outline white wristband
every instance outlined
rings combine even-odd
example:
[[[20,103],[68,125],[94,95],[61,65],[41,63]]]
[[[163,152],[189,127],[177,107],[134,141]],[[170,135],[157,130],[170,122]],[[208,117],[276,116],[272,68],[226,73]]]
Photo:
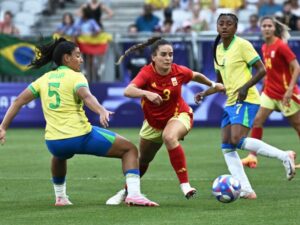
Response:
[[[210,81],[211,83],[211,87],[214,88],[216,87],[216,83],[214,81]]]

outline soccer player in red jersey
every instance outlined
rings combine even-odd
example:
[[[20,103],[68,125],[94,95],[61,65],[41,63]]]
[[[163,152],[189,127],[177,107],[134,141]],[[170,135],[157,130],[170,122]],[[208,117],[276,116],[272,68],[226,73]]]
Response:
[[[130,49],[136,50],[152,44],[151,55],[152,62],[142,68],[135,78],[131,82],[125,90],[125,96],[132,98],[142,98],[141,103],[145,119],[140,132],[140,142],[139,146],[140,154],[139,160],[140,166],[140,176],[144,175],[150,163],[154,158],[156,154],[163,144],[166,146],[171,164],[178,178],[182,192],[187,199],[193,197],[196,193],[196,189],[192,187],[189,182],[185,154],[183,149],[179,142],[186,136],[192,127],[193,121],[193,114],[192,110],[184,100],[181,95],[182,86],[192,80],[214,88],[218,91],[224,90],[223,84],[215,83],[202,74],[198,72],[193,71],[186,67],[173,63],[173,47],[168,41],[158,38],[151,38],[145,43],[134,46]],[[107,201],[107,205],[116,205],[122,202],[126,194],[125,188]]]
[[[251,135],[252,138],[262,139],[263,133],[263,124],[269,116],[274,110],[279,111],[287,118],[300,137],[300,93],[297,81],[300,69],[299,64],[295,55],[284,40],[288,34],[286,26],[282,24],[272,17],[266,16],[261,21],[261,29],[265,42],[262,47],[263,58],[266,69],[266,77],[264,83],[264,87],[261,96],[261,104],[255,119]],[[257,165],[257,155],[252,151],[247,157],[242,160],[244,166],[247,166],[254,169]],[[300,168],[300,164],[295,166]]]

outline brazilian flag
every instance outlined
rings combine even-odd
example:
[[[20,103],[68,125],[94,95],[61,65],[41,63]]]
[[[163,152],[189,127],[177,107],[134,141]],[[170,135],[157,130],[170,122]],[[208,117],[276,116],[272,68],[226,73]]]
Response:
[[[4,75],[13,76],[39,76],[48,71],[51,70],[50,64],[46,65],[39,69],[33,69],[28,66],[31,62],[36,56],[35,48],[37,44],[41,44],[42,43],[32,40],[26,40],[15,37],[8,35],[4,35],[0,34],[0,74]],[[51,41],[51,37],[49,38],[44,38],[43,42],[47,42]]]

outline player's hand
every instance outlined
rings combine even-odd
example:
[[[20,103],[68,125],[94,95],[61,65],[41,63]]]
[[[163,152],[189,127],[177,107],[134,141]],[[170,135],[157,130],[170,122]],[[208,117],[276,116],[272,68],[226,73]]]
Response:
[[[244,101],[246,98],[248,94],[248,88],[243,86],[244,87],[239,88],[236,92],[238,92],[238,96],[237,101],[240,102]]]
[[[0,126],[0,142],[2,146],[5,142],[6,138],[6,130],[4,129]]]
[[[282,101],[283,105],[289,107],[290,105],[291,97],[292,99],[293,90],[289,90],[289,88],[285,93]]]
[[[103,109],[100,114],[100,124],[105,128],[107,128],[109,125],[110,116],[114,114],[114,112],[109,111],[104,108]]]
[[[194,100],[196,104],[200,104],[204,99],[205,95],[205,92],[199,92],[195,94],[194,99]]]
[[[151,92],[149,92],[146,94],[146,98],[153,103],[157,105],[158,105],[162,104],[163,100],[161,96],[159,94]]]

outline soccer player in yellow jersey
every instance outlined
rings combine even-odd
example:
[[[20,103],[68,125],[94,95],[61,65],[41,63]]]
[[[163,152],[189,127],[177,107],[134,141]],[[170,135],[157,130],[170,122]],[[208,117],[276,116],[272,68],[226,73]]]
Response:
[[[112,112],[106,110],[91,93],[86,78],[80,71],[80,66],[83,62],[79,48],[72,42],[66,41],[63,37],[51,43],[39,47],[40,57],[34,60],[31,64],[34,68],[38,68],[50,62],[54,62],[57,67],[55,70],[46,73],[28,86],[17,98],[9,108],[0,126],[0,140],[3,145],[5,141],[6,131],[13,119],[24,105],[36,98],[40,96],[43,111],[46,122],[45,137],[47,146],[52,155],[51,170],[56,199],[55,205],[59,206],[72,205],[66,193],[66,184],[65,180],[67,168],[67,160],[71,158],[76,154],[85,154],[106,157],[121,158],[123,170],[126,180],[128,194],[125,202],[129,205],[158,206],[158,204],[146,198],[140,191],[140,179],[138,165],[138,154],[136,146],[121,136],[106,129],[94,126],[89,123],[87,118],[83,109],[83,104],[99,116],[100,123],[104,128],[108,127],[109,118]]]
[[[222,143],[221,147],[226,163],[231,174],[238,179],[241,183],[242,188],[241,197],[248,199],[256,199],[256,194],[252,188],[244,169],[236,149],[252,151],[265,156],[276,158],[282,161],[286,171],[287,180],[291,180],[295,174],[295,166],[294,161],[295,157],[295,153],[291,151],[283,151],[276,148],[257,139],[247,137],[248,133],[251,128],[260,103],[259,98],[259,93],[254,85],[265,75],[266,71],[264,66],[259,56],[253,47],[250,42],[235,35],[237,29],[238,19],[234,14],[220,14],[217,23],[217,27],[218,35],[215,42],[214,49],[215,67],[218,81],[223,83],[226,90],[227,99],[222,118],[221,126],[222,130]],[[217,91],[211,88],[195,95],[195,100],[197,104],[206,96],[214,93]],[[252,77],[251,67],[254,67],[256,71]],[[221,38],[222,43],[218,45]]]

